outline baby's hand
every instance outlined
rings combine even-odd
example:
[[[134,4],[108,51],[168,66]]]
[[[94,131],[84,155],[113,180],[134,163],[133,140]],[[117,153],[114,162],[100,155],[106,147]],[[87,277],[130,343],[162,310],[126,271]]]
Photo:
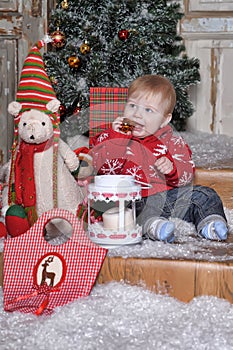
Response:
[[[112,129],[115,131],[125,135],[131,135],[131,131],[126,132],[122,131],[122,126],[124,118],[125,117],[118,117],[113,121],[112,125]]]
[[[159,171],[163,174],[165,174],[165,175],[170,173],[173,169],[173,163],[166,157],[164,156],[160,158],[155,162],[155,165]]]

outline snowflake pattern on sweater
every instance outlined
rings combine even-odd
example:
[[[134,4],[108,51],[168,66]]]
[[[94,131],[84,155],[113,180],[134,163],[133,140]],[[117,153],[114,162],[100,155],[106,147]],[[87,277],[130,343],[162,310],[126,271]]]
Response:
[[[191,156],[191,151],[189,147],[181,136],[175,133],[170,125],[163,128],[160,129],[154,134],[141,139],[119,133],[110,128],[96,136],[93,149],[92,148],[93,163],[96,173],[100,175],[130,175],[134,176],[136,180],[147,184],[152,187],[143,189],[142,192],[143,197],[177,187],[184,186],[192,182],[195,169]],[[164,156],[168,157],[173,164],[173,170],[168,174],[164,175],[158,171],[155,165],[156,160]]]

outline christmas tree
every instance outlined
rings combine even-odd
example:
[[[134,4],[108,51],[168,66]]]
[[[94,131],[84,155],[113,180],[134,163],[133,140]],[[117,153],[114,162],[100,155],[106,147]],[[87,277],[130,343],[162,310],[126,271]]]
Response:
[[[50,18],[49,33],[53,40],[52,45],[44,55],[46,69],[58,98],[61,102],[61,118],[64,120],[75,114],[84,115],[80,120],[79,132],[85,131],[88,115],[85,111],[89,109],[89,87],[127,87],[137,77],[146,74],[160,74],[169,78],[174,85],[177,95],[177,102],[172,121],[177,130],[185,130],[186,119],[193,114],[193,107],[188,94],[188,88],[200,81],[199,68],[199,62],[197,58],[190,58],[186,55],[182,37],[177,34],[177,24],[183,15],[179,3],[163,0],[100,0],[64,0],[58,2]]]

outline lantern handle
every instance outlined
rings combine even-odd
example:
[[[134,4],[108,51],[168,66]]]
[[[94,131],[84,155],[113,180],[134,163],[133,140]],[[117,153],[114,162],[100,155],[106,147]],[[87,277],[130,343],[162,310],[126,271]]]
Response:
[[[134,179],[134,182],[139,184],[144,185],[140,188],[145,189],[152,188],[152,185],[144,182],[142,182],[138,180]]]

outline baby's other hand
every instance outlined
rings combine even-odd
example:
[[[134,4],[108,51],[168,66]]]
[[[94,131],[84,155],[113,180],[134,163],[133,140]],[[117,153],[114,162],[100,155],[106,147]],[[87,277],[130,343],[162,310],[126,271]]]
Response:
[[[165,175],[170,173],[173,169],[173,163],[166,157],[164,156],[160,158],[155,162],[155,165],[159,171],[163,174],[165,174]]]

